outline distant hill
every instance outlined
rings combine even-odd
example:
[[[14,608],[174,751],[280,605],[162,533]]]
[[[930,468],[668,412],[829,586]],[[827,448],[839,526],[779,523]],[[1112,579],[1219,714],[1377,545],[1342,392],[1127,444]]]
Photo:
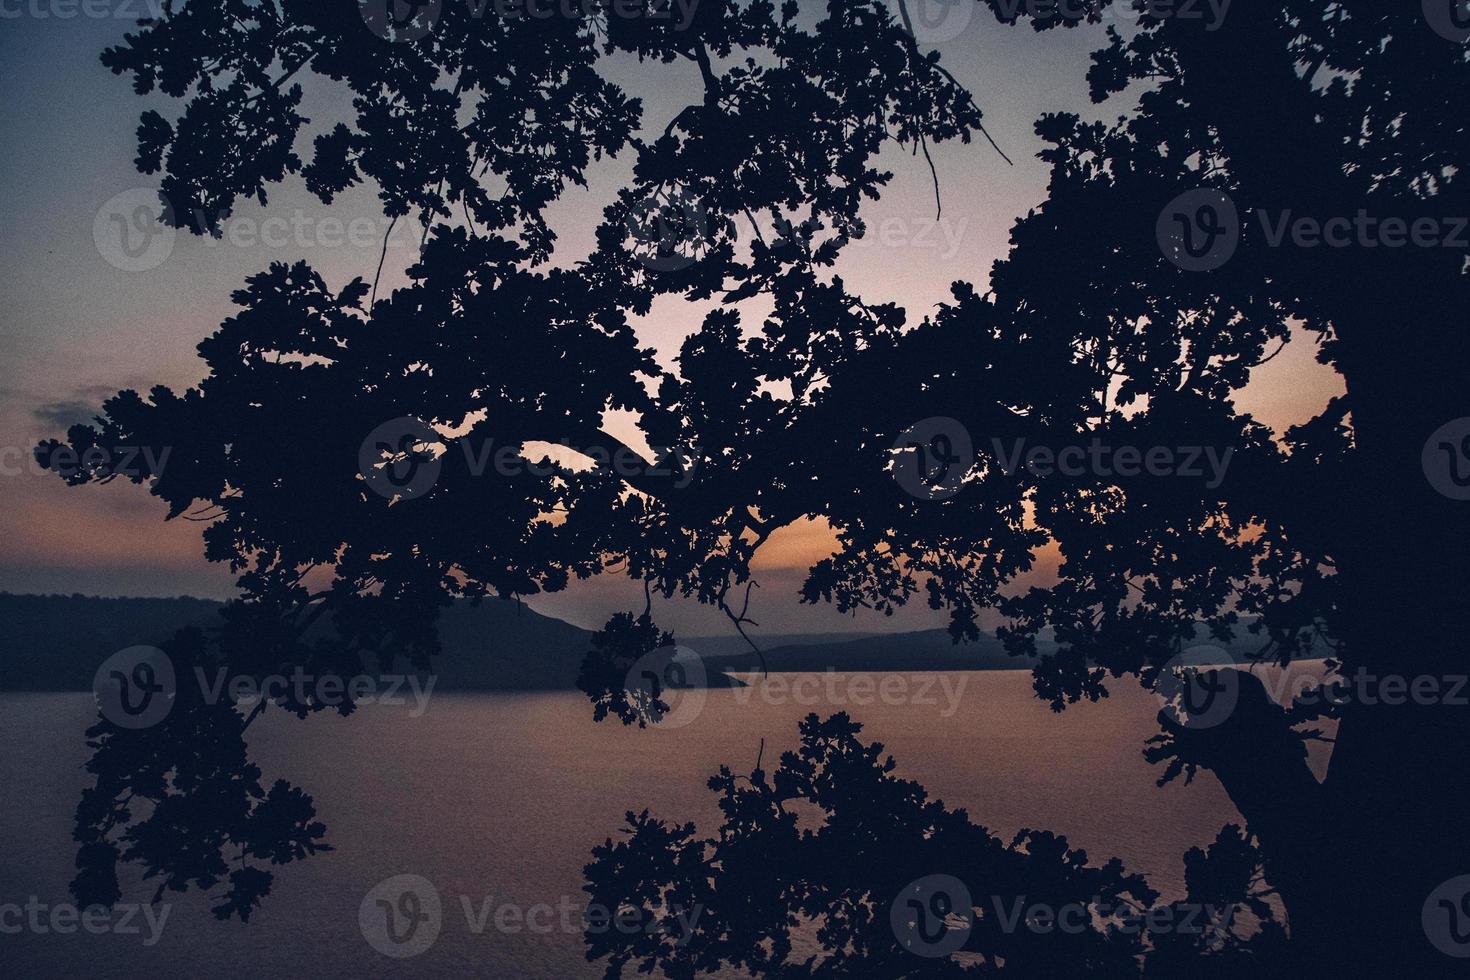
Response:
[[[140,644],[156,645],[182,626],[216,626],[220,602],[186,597],[164,599],[0,594],[0,691],[90,690],[97,665],[119,649]],[[488,598],[477,605],[457,601],[442,613],[439,626],[444,652],[434,663],[437,690],[575,690],[578,671],[591,642],[591,632],[539,613],[520,603]],[[942,630],[916,633],[776,635],[759,638],[771,670],[981,669],[1012,668],[1030,664],[1007,657],[993,638],[955,648]],[[737,636],[679,638],[708,662],[711,686],[725,686],[724,671],[759,669],[744,640]]]
[[[220,602],[189,598],[165,599],[19,595],[0,592],[0,691],[90,690],[97,666],[114,652],[131,645],[155,645],[183,626],[216,626]],[[445,651],[434,663],[437,690],[574,690],[578,671],[590,644],[591,633],[513,602],[491,599],[474,606],[467,602],[453,604],[441,617],[440,632]]]
[[[519,602],[486,598],[477,607],[468,602],[455,602],[440,615],[439,632],[444,652],[432,662],[438,690],[548,690],[575,689],[580,666],[591,645],[591,633],[563,621],[539,614]]]
[[[0,691],[89,691],[98,665],[117,650],[140,644],[155,645],[182,626],[214,626],[221,603],[186,597],[162,599],[0,594]],[[435,660],[436,690],[571,690],[591,641],[591,632],[538,613],[519,603],[488,598],[477,605],[457,601],[443,613],[439,627],[445,652]],[[943,629],[905,633],[870,635],[830,634],[760,637],[766,665],[772,671],[984,670],[1030,668],[1032,660],[1008,656],[995,636],[984,633],[978,641],[955,645]],[[697,652],[707,663],[710,686],[727,686],[726,673],[760,670],[760,661],[739,636],[680,638],[679,642]],[[1229,646],[1230,653],[1243,661],[1260,644],[1259,638],[1244,636]],[[1039,645],[1044,655],[1052,646],[1043,640]]]
[[[104,659],[121,649],[136,645],[155,645],[182,626],[214,624],[221,603],[196,598],[100,598],[77,595],[17,595],[0,592],[0,691],[91,690],[95,672]]]
[[[97,667],[110,655],[128,646],[157,644],[185,625],[206,628],[218,625],[220,602],[185,597],[165,599],[0,594],[0,691],[90,691]],[[591,632],[539,613],[511,600],[486,599],[477,604],[456,601],[440,615],[439,629],[444,652],[433,661],[436,691],[500,690],[574,690],[580,667],[591,645]],[[716,671],[706,681],[711,688],[741,685]]]

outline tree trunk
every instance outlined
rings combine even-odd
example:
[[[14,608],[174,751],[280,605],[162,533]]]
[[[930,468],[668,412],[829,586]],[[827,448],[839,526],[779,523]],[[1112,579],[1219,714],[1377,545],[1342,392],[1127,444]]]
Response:
[[[1348,904],[1342,938],[1359,963],[1413,962],[1423,976],[1465,970],[1466,962],[1447,957],[1429,943],[1421,921],[1422,904],[1443,880],[1470,873],[1469,786],[1470,712],[1460,680],[1468,672],[1464,646],[1470,600],[1470,502],[1449,499],[1432,486],[1420,461],[1426,439],[1445,422],[1470,416],[1465,327],[1448,322],[1445,309],[1387,286],[1407,278],[1379,278],[1382,299],[1355,296],[1365,327],[1343,318],[1343,368],[1353,413],[1357,473],[1345,491],[1347,520],[1338,561],[1349,664],[1379,681],[1367,686],[1370,695],[1347,705],[1323,790],[1329,824],[1341,838],[1340,859],[1325,874]],[[1405,677],[1409,691],[1432,677],[1435,693],[1389,705],[1389,690],[1374,690],[1388,677]],[[1390,335],[1383,324],[1413,325],[1401,335]]]
[[[1355,441],[1353,472],[1325,505],[1342,520],[1334,552],[1345,664],[1372,677],[1437,678],[1438,693],[1425,704],[1388,704],[1379,699],[1345,706],[1327,777],[1317,790],[1254,799],[1251,771],[1222,771],[1221,778],[1260,837],[1287,905],[1291,935],[1303,974],[1441,976],[1470,974],[1470,961],[1449,957],[1431,942],[1422,919],[1429,894],[1445,880],[1470,873],[1470,805],[1466,753],[1470,748],[1470,706],[1446,702],[1445,695],[1470,696],[1451,679],[1468,673],[1465,646],[1470,617],[1470,501],[1453,500],[1433,486],[1420,459],[1430,435],[1447,422],[1470,416],[1470,295],[1463,275],[1464,251],[1447,248],[1285,248],[1272,258],[1273,287],[1297,299],[1293,314],[1330,323],[1338,344],[1333,360],[1345,379]],[[1386,196],[1343,171],[1341,142],[1311,114],[1313,99],[1288,54],[1280,4],[1236,4],[1220,30],[1209,36],[1182,22],[1170,24],[1193,104],[1221,135],[1242,208],[1315,216],[1353,216],[1361,206],[1381,216],[1434,216],[1443,199]],[[1293,771],[1267,780],[1271,785],[1300,785],[1293,759],[1260,764]]]

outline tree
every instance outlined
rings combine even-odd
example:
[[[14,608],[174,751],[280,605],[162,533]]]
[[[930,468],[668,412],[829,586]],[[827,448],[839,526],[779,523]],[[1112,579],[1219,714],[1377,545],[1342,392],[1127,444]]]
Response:
[[[1010,605],[1023,623],[1018,642],[1046,621],[1068,632],[1072,668],[1049,693],[1055,698],[1086,696],[1101,667],[1127,673],[1159,660],[1138,651],[1175,642],[1193,617],[1217,619],[1230,606],[1259,615],[1269,654],[1284,656],[1312,630],[1332,641],[1339,676],[1447,678],[1463,673],[1463,659],[1447,640],[1463,625],[1465,506],[1426,479],[1425,453],[1437,453],[1436,431],[1467,414],[1462,376],[1470,349],[1459,321],[1467,289],[1464,238],[1430,247],[1302,247],[1273,243],[1268,229],[1288,215],[1431,224],[1442,229],[1464,224],[1466,187],[1457,176],[1467,134],[1448,105],[1470,84],[1463,36],[1446,37],[1434,4],[1383,9],[1370,4],[1290,2],[1236,6],[1216,31],[1180,18],[1154,19],[1128,41],[1114,31],[1089,74],[1094,99],[1106,99],[1147,80],[1135,113],[1115,126],[1087,125],[1072,116],[1049,117],[1038,128],[1056,144],[1049,204],[1016,227],[1014,256],[997,269],[996,303],[1021,315],[1012,328],[1068,339],[1119,373],[1119,398],[1148,398],[1149,412],[1202,398],[1222,415],[1266,343],[1295,330],[1316,337],[1320,359],[1341,375],[1347,393],[1282,439],[1288,455],[1276,465],[1234,472],[1218,498],[1205,497],[1187,525],[1146,499],[1096,515],[1085,496],[1064,494],[1037,507],[1057,514],[1066,564],[1061,585]],[[1298,727],[1311,713],[1277,711],[1257,684],[1243,683],[1231,725],[1205,732],[1168,727],[1152,758],[1215,771],[1263,847],[1269,876],[1286,899],[1295,945],[1307,955],[1353,965],[1409,962],[1426,971],[1449,968],[1424,939],[1420,910],[1436,885],[1470,865],[1465,837],[1453,815],[1470,713],[1452,700],[1394,705],[1372,694],[1343,703],[1329,773],[1320,783],[1307,768]],[[1184,272],[1140,250],[1146,222],[1180,192],[1202,188],[1227,194],[1243,218],[1239,250],[1226,266],[1203,274]],[[1043,293],[1030,286],[1064,262],[1075,274]],[[1123,580],[1145,590],[1134,609],[1120,599]],[[1097,629],[1070,632],[1093,617]]]
[[[1465,506],[1424,478],[1437,430],[1466,411],[1465,244],[1450,234],[1435,248],[1301,247],[1291,217],[1429,220],[1447,230],[1464,214],[1466,47],[1435,16],[1353,0],[1278,0],[1235,7],[1215,22],[1151,11],[1093,55],[1091,95],[1124,111],[1115,125],[1054,113],[1037,122],[1052,173],[1046,203],[1019,221],[984,296],[962,282],[935,315],[912,325],[901,308],[862,300],[830,268],[888,179],[872,159],[888,139],[913,147],[985,134],[976,102],[914,38],[904,3],[834,2],[808,27],[793,4],[706,2],[684,30],[658,16],[530,19],[433,3],[387,26],[347,4],[227,2],[176,9],[103,55],[113,70],[187,101],[177,120],[143,114],[138,165],[161,178],[173,222],[215,232],[235,201],[297,172],[324,201],[360,179],[377,182],[387,214],[419,220],[425,243],[410,285],[382,298],[360,280],[334,292],[308,266],[272,266],[235,295],[241,310],[199,348],[211,373],[196,389],[115,396],[95,424],[70,430],[70,445],[172,445],[168,472],[139,474],[177,515],[206,504],[208,555],[240,571],[241,603],[215,657],[244,674],[373,652],[423,663],[434,653],[433,614],[452,596],[529,595],[616,567],[663,595],[694,596],[744,623],[752,557],[775,529],[812,517],[836,528],[840,551],[812,567],[802,598],[889,611],[922,590],[960,641],[978,635],[980,610],[999,608],[1011,650],[1034,653],[1039,631],[1054,630],[1058,648],[1036,668],[1036,692],[1056,707],[1105,696],[1110,676],[1156,686],[1197,637],[1260,633],[1263,659],[1286,661],[1317,640],[1331,644],[1335,677],[1453,677],[1467,583]],[[1455,805],[1470,711],[1445,703],[1276,704],[1250,674],[1201,672],[1195,680],[1235,685],[1239,707],[1214,729],[1166,711],[1149,754],[1169,779],[1205,768],[1220,777],[1287,908],[1292,963],[1443,970],[1449,962],[1424,941],[1420,907],[1439,881],[1470,868]],[[1313,419],[1279,436],[1237,410],[1232,397],[1293,333],[1313,343],[1347,388]],[[668,466],[552,465],[546,475],[477,481],[461,444],[546,442],[633,452],[602,426],[608,410],[629,410]],[[1115,446],[1210,446],[1230,455],[1225,478],[1011,467],[996,446],[1069,446],[1095,439]],[[627,149],[637,157],[633,182],[606,211],[590,258],[559,267],[542,212],[599,157]],[[641,105],[598,74],[599,49],[697,66],[704,92],[660,133],[640,138]],[[908,493],[892,475],[921,451],[893,452],[919,419],[949,419],[971,443],[941,500]],[[617,669],[665,638],[646,615],[614,621],[584,677],[595,699],[630,721]],[[627,320],[664,295],[714,303],[667,373],[639,345]],[[303,70],[352,90],[354,115],[320,131],[309,163],[296,155]],[[984,0],[1000,21],[1057,30],[1118,12],[1114,4],[1049,5]],[[401,416],[428,427],[358,469],[364,429]],[[422,498],[375,492],[377,470],[433,463],[439,477]],[[1061,546],[1060,582],[1051,588],[1011,589],[1047,539]],[[1339,725],[1329,775],[1318,781],[1303,749],[1324,714]],[[1228,263],[1201,251],[1198,234],[1237,245]],[[69,474],[72,482],[112,478],[105,464]],[[302,638],[325,615],[336,638]],[[759,295],[770,309],[755,325],[746,301]],[[763,241],[756,214],[782,230]]]

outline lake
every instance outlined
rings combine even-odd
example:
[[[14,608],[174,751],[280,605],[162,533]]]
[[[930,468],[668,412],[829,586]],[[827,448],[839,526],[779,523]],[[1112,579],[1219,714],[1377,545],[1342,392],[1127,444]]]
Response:
[[[285,777],[313,794],[335,851],[277,869],[271,893],[249,923],[215,921],[198,893],[165,896],[172,906],[162,924],[136,916],[136,934],[0,933],[0,956],[10,977],[251,977],[276,974],[327,977],[598,977],[602,964],[585,962],[580,934],[581,872],[593,846],[618,830],[629,808],[696,824],[703,835],[714,831],[719,813],[704,781],[722,763],[748,773],[765,738],[765,769],[797,742],[796,722],[808,712],[848,711],[897,758],[898,772],[1004,837],[1028,826],[1063,833],[1096,864],[1115,855],[1168,896],[1183,896],[1182,854],[1239,817],[1211,774],[1157,789],[1159,770],[1142,759],[1143,741],[1155,732],[1156,699],[1129,682],[1115,682],[1111,699],[1054,714],[1033,696],[1028,671],[993,671],[889,678],[871,674],[863,686],[813,675],[771,675],[771,688],[709,690],[697,712],[675,704],[681,727],[640,731],[611,720],[597,725],[582,694],[434,694],[417,718],[412,705],[366,707],[349,720],[325,715],[302,721],[270,711],[250,729],[252,751],[268,778]],[[90,694],[0,694],[0,779],[7,805],[0,819],[0,903],[66,903],[73,870],[72,813],[86,780],[83,732],[96,715]],[[421,876],[442,896],[442,927],[431,947],[412,959],[389,959],[367,943],[357,917],[366,895],[380,881],[401,874]],[[146,901],[153,889],[134,874],[124,883],[124,901]]]

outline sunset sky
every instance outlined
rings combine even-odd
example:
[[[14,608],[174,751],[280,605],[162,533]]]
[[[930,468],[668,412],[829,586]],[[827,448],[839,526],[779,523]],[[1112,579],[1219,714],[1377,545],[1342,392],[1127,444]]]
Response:
[[[228,293],[270,262],[306,259],[334,286],[374,273],[384,223],[372,188],[355,188],[327,207],[306,193],[297,177],[272,190],[269,203],[240,205],[222,242],[179,233],[167,258],[150,271],[125,272],[106,262],[94,242],[94,222],[103,204],[126,190],[156,187],[156,176],[138,175],[132,163],[139,112],[152,105],[171,117],[178,105],[156,96],[144,100],[99,64],[98,53],[126,32],[143,1],[102,8],[118,16],[60,18],[25,15],[0,19],[0,187],[0,240],[9,268],[0,286],[0,588],[7,591],[227,597],[233,589],[227,570],[202,561],[201,524],[163,521],[165,506],[142,488],[119,484],[71,489],[31,471],[29,448],[91,414],[114,390],[162,383],[181,390],[202,377],[194,348],[229,312]],[[867,300],[900,302],[915,321],[947,296],[949,283],[962,278],[983,286],[992,262],[1004,253],[1011,221],[1044,198],[1045,176],[1031,124],[1041,112],[1064,109],[1099,114],[1086,104],[1084,74],[1103,29],[1046,32],[1001,28],[975,11],[968,25],[952,24],[930,41],[986,112],[986,127],[1016,163],[1012,168],[985,144],[935,146],[945,212],[936,226],[930,176],[924,163],[893,147],[885,163],[896,175],[883,200],[866,210],[871,238],[850,248],[839,269]],[[762,587],[754,614],[767,633],[928,628],[942,623],[920,604],[891,619],[800,607],[794,597],[806,564],[826,553],[829,536],[823,527],[787,528],[771,540],[757,563]],[[1311,415],[1337,388],[1336,378],[1313,363],[1310,343],[1302,341],[1269,365],[1243,397],[1243,407],[1277,430]],[[572,189],[550,212],[561,241],[558,261],[568,263],[590,252],[595,218],[628,174],[629,153],[597,170],[589,189]],[[612,77],[645,102],[645,125],[660,130],[699,88],[692,66],[645,66],[623,57],[609,63]],[[641,589],[631,581],[608,577],[532,605],[583,626],[597,626],[611,610],[641,606]],[[684,334],[699,321],[705,307],[668,299],[640,324],[640,334],[669,365]],[[659,609],[660,623],[687,633],[726,632],[725,620],[709,609]],[[417,242],[402,222],[386,256],[384,287],[397,285]],[[308,87],[305,114],[326,120],[343,112],[339,98]],[[280,218],[306,230],[274,243],[263,240],[261,221]],[[326,245],[353,221],[372,235]]]

